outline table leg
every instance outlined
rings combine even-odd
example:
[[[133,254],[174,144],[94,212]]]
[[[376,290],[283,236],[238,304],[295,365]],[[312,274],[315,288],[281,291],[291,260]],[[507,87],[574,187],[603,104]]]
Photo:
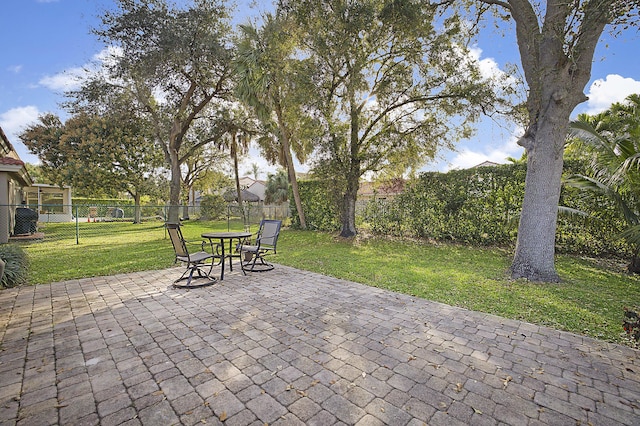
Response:
[[[225,260],[225,250],[224,241],[225,240],[221,239],[221,244],[220,244],[222,249],[221,270],[221,274],[220,278],[221,282],[224,278]]]

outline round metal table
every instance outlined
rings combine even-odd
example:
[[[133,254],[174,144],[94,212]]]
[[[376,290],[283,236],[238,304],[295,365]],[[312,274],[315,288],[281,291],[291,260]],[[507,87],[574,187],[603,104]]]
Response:
[[[243,239],[250,237],[253,233],[249,232],[243,231],[241,232],[210,232],[202,233],[200,237],[212,240],[219,240],[221,249],[221,271],[220,280],[224,280],[225,259],[229,257],[229,268],[232,272],[232,257],[240,257],[240,254],[234,255],[233,252],[233,241],[237,240],[239,244]],[[229,253],[225,254],[225,240],[229,240]]]

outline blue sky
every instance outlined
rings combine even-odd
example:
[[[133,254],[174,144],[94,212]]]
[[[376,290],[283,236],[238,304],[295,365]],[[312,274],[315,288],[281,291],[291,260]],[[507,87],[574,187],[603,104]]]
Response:
[[[100,54],[104,48],[89,31],[99,23],[99,12],[113,7],[113,0],[4,0],[0,34],[3,46],[0,62],[0,125],[24,161],[37,164],[37,158],[28,152],[17,136],[26,126],[35,123],[39,115],[50,112],[65,116],[58,104],[63,100],[62,92],[69,87],[71,77],[79,74],[86,65]],[[577,108],[574,114],[583,112],[594,113],[604,110],[613,102],[621,101],[630,93],[640,93],[640,36],[636,29],[614,39],[605,33],[595,55],[591,81],[584,90],[591,99]],[[478,126],[478,133],[470,139],[459,143],[455,152],[443,152],[436,162],[426,166],[425,169],[444,171],[453,168],[466,168],[484,161],[505,162],[508,156],[519,158],[523,151],[515,143],[519,130],[512,124],[497,123],[485,118]],[[488,70],[502,68],[508,63],[520,64],[514,34],[509,30],[500,34],[487,27],[474,48],[483,64]],[[239,0],[238,20],[244,20],[269,7],[270,2]],[[263,173],[261,178],[266,178],[266,173],[276,170],[258,157],[257,150],[253,149],[240,170],[248,174],[251,163],[258,163]],[[248,3],[257,3],[258,7],[250,8]],[[301,166],[303,172],[307,167]]]

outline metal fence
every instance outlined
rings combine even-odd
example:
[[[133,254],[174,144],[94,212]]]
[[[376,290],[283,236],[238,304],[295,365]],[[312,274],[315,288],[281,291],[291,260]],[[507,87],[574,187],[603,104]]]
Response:
[[[134,204],[82,205],[76,204],[72,205],[54,204],[34,206],[22,205],[3,205],[9,217],[4,219],[9,227],[10,240],[14,241],[43,239],[72,241],[78,244],[83,237],[94,236],[102,234],[107,235],[117,232],[147,232],[154,230],[164,233],[164,225],[168,218],[170,206],[164,205],[142,205],[140,211],[141,227],[129,227],[125,224],[133,224],[136,212]],[[276,219],[285,220],[289,215],[288,205],[275,206],[247,205],[242,208],[236,204],[227,204],[222,210],[221,214],[214,218],[207,217],[201,208],[196,206],[178,206],[181,220],[226,220],[228,230],[247,229],[256,229],[261,219]]]

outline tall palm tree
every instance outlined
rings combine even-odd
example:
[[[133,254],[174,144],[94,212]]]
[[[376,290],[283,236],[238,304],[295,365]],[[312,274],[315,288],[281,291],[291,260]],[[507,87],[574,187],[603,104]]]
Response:
[[[255,132],[254,126],[250,119],[241,110],[233,109],[233,117],[230,117],[226,125],[226,135],[220,140],[219,148],[229,150],[233,166],[237,198],[237,201],[243,216],[244,221],[246,218],[243,206],[242,193],[242,188],[240,187],[239,166],[239,157],[247,153],[251,139]]]
[[[640,250],[640,95],[631,95],[622,103],[613,104],[609,110],[594,116],[582,115],[570,124],[570,144],[577,144],[585,149],[589,156],[590,175],[574,175],[566,180],[567,184],[593,194],[603,195],[611,199],[626,224],[625,230],[620,234],[633,248],[634,257],[629,269],[640,273],[640,262],[637,257]]]
[[[306,155],[306,148],[302,143],[303,137],[293,138],[293,129],[296,118],[294,94],[295,89],[290,86],[295,79],[292,65],[296,60],[292,58],[295,46],[285,23],[269,14],[264,16],[264,26],[259,30],[250,25],[241,26],[242,38],[239,44],[236,65],[237,82],[236,93],[240,99],[253,108],[266,128],[276,128],[275,132],[270,133],[276,137],[261,137],[263,151],[267,152],[267,156],[278,161],[287,171],[302,229],[306,228],[306,222],[299,192],[292,152],[293,149],[302,163]],[[274,151],[278,154],[273,156]]]
[[[287,201],[288,197],[288,182],[286,173],[284,170],[280,170],[275,174],[269,174],[266,182],[265,193],[265,203],[269,204],[273,203],[280,204]]]

